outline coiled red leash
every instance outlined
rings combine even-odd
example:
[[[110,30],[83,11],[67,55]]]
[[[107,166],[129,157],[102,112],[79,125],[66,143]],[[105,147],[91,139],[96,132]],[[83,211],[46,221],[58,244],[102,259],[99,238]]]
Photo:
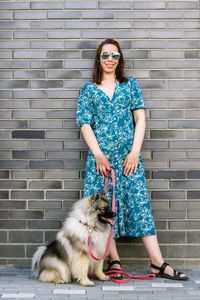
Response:
[[[109,270],[104,272],[105,274],[110,276],[110,278],[113,282],[121,284],[124,283],[128,283],[131,279],[148,280],[155,278],[155,274],[151,274],[137,275],[133,275],[125,272],[121,270]],[[105,251],[102,257],[100,258],[95,257],[93,253],[92,254],[91,243],[91,235],[89,235],[88,240],[88,250],[91,257],[96,260],[100,260],[105,259],[108,254],[110,247],[112,239],[114,224],[114,219],[113,222],[110,222],[111,226],[111,228],[108,240]],[[110,173],[111,173],[112,181],[112,186],[113,190],[112,197],[112,212],[115,212],[116,207],[115,204],[116,203],[115,198],[115,183],[116,185],[115,176],[115,172],[113,168],[111,168]],[[108,188],[109,172],[108,174],[105,178],[104,187],[104,192],[106,193]],[[121,279],[117,279],[117,277],[111,275],[114,275],[112,274],[119,275],[124,275],[122,276],[126,278]]]

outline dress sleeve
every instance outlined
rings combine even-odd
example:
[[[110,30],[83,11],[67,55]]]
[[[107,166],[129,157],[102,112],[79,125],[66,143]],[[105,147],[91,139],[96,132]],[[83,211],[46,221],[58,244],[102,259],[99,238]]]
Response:
[[[92,101],[90,93],[88,86],[88,84],[85,84],[79,96],[78,101],[76,119],[77,126],[80,127],[84,124],[88,124],[92,125],[93,123],[93,108]]]
[[[132,78],[130,78],[131,90],[131,109],[135,110],[140,109],[144,109],[148,107],[145,105],[141,90],[138,83],[136,79]]]

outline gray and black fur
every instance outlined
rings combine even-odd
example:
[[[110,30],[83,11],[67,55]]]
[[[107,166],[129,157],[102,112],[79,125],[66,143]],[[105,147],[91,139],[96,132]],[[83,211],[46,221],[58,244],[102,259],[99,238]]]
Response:
[[[32,269],[39,280],[45,282],[64,283],[68,283],[74,280],[78,281],[81,285],[87,286],[95,284],[87,277],[90,273],[95,274],[98,279],[103,280],[107,280],[110,278],[104,274],[102,270],[103,266],[103,261],[97,261],[91,258],[88,252],[87,243],[89,234],[91,235],[92,243],[92,250],[95,256],[102,257],[104,253],[110,231],[109,219],[114,217],[114,213],[109,210],[109,204],[105,194],[96,193],[95,195],[80,200],[75,203],[71,212],[65,221],[62,228],[58,233],[55,240],[50,243],[46,246],[39,247],[32,259]]]

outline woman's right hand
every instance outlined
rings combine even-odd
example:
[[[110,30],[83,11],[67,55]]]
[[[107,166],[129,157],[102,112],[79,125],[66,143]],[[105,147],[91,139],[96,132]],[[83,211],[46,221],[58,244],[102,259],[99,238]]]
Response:
[[[105,155],[104,156],[103,152],[99,152],[94,155],[95,156],[96,164],[97,173],[99,174],[99,173],[103,176],[107,176],[109,171],[110,171],[111,167],[110,167],[111,165],[109,161]]]

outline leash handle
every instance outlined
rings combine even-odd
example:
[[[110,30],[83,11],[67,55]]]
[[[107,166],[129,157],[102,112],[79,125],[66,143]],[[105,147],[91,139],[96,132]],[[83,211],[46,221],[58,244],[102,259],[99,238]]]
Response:
[[[115,212],[116,207],[115,204],[115,184],[116,186],[115,172],[113,168],[112,167],[110,171],[106,177],[105,176],[104,187],[104,193],[106,193],[108,188],[109,173],[110,173],[111,173],[112,183],[113,192],[112,195],[112,212]]]

